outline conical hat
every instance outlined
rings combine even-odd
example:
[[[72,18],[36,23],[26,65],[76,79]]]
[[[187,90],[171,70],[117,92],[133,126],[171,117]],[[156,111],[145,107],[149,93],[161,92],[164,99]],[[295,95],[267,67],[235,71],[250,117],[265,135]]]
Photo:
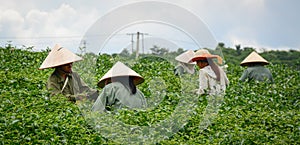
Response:
[[[183,63],[195,64],[195,62],[193,62],[189,61],[193,58],[195,53],[193,52],[195,51],[189,50],[181,54],[176,57],[175,56],[175,60],[176,60]]]
[[[197,50],[194,56],[194,57],[190,60],[194,62],[198,60],[208,59],[208,58],[212,59],[213,58],[217,58],[218,62],[218,64],[222,64],[222,58],[218,55],[214,55],[210,54],[208,50],[204,49],[200,49],[198,50]]]
[[[57,44],[56,44],[52,50],[51,50],[46,58],[42,64],[39,69],[41,70],[42,69],[51,68],[62,65],[82,60],[82,58],[73,53],[69,50],[66,48],[62,47]]]
[[[144,80],[138,73],[137,73],[133,70],[128,67],[124,64],[122,62],[118,61],[99,81],[98,84],[99,87],[103,88],[105,85],[105,81],[108,79],[110,79],[114,77],[125,76],[132,76],[136,77],[134,79],[134,84],[137,85],[145,81]]]
[[[241,66],[245,66],[249,64],[250,63],[257,63],[255,62],[262,63],[264,65],[266,65],[270,63],[262,57],[257,53],[254,51],[246,57],[240,64]]]

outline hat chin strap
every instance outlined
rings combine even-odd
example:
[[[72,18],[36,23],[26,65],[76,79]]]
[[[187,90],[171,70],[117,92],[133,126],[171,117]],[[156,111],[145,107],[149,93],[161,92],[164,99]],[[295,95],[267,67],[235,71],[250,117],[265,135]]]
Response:
[[[67,84],[68,80],[68,78],[67,76],[63,86],[61,90],[61,94],[62,93]]]

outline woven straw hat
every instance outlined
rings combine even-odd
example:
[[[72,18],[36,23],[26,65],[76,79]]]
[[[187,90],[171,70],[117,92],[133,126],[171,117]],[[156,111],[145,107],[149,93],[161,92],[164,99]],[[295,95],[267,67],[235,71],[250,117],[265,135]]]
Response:
[[[175,56],[175,60],[179,61],[179,62],[191,64],[195,64],[195,62],[191,62],[190,60],[194,57],[195,54],[194,51],[190,50],[187,51],[181,54],[176,57]]]
[[[240,64],[242,66],[246,66],[251,63],[260,63],[264,65],[266,65],[270,63],[262,57],[257,53],[254,51],[246,57]]]
[[[216,58],[218,60],[218,64],[222,64],[222,58],[218,55],[214,55],[210,54],[208,50],[204,49],[201,49],[197,50],[194,56],[194,57],[190,60],[194,62],[198,60],[211,59]]]
[[[138,73],[137,73],[133,70],[128,67],[124,64],[122,62],[118,61],[99,81],[98,84],[99,87],[102,88],[105,86],[105,81],[109,79],[109,80],[114,77],[127,76],[134,76],[134,84],[137,85],[145,81],[144,80]]]
[[[83,59],[82,58],[73,53],[69,50],[66,48],[62,47],[57,44],[56,44],[52,50],[51,50],[46,58],[42,64],[39,69],[41,70],[42,69],[51,68],[66,64],[73,62],[79,61]]]

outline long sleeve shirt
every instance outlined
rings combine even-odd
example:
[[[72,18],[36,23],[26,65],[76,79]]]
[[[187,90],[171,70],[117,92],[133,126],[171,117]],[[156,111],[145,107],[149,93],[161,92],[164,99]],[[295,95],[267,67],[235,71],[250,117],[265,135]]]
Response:
[[[255,65],[257,66],[250,66],[245,70],[244,71],[241,77],[240,78],[241,81],[250,80],[265,81],[269,81],[273,82],[273,77],[269,69],[265,67],[260,65]]]
[[[174,74],[177,76],[181,76],[181,75],[186,73],[193,74],[194,74],[195,71],[195,67],[194,69],[195,64],[191,64],[185,63],[180,62],[174,69]]]
[[[131,108],[137,108],[142,109],[147,107],[146,99],[145,98],[143,93],[138,89],[137,90],[135,94],[132,94],[129,89],[119,82],[112,82],[104,87],[101,93],[94,104],[92,108],[92,111],[97,111],[101,112],[105,111],[107,106],[111,107],[113,109],[119,109],[124,107]]]
[[[211,66],[207,66],[199,70],[199,88],[197,92],[197,94],[201,94],[216,95],[220,94],[225,93],[226,87],[229,83],[229,81],[225,72],[219,67],[220,73],[220,81],[218,81],[216,80],[217,76],[216,75],[212,69]]]
[[[66,79],[62,77],[55,71],[54,71],[50,77],[48,79],[47,84],[47,88],[51,93],[51,95],[62,94],[67,97],[68,97],[70,101],[75,102],[76,102],[77,97],[81,96],[82,97],[88,97],[89,99],[96,100],[98,94],[97,90],[89,88],[86,83],[82,80],[78,74],[79,73],[73,72],[67,75],[68,79],[68,81],[64,89],[62,90],[63,87],[66,80]]]

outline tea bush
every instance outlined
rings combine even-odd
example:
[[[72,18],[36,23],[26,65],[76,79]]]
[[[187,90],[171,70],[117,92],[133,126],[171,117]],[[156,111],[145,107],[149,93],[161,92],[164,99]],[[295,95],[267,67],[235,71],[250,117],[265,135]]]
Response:
[[[229,64],[227,74],[230,81],[230,85],[226,91],[223,103],[219,111],[217,116],[209,126],[205,130],[198,129],[203,117],[202,114],[206,104],[205,97],[201,96],[196,96],[198,101],[197,106],[190,114],[186,114],[188,122],[177,132],[170,135],[158,143],[161,144],[300,144],[300,102],[300,84],[299,86],[300,75],[299,71],[294,70],[285,65],[268,65],[273,74],[275,82],[273,84],[252,82],[241,82],[238,80],[244,68],[238,66],[234,66]],[[48,76],[52,73],[53,69],[37,70],[47,55],[47,51],[41,52],[33,52],[29,50],[12,49],[7,47],[0,49],[0,100],[1,104],[0,111],[0,144],[109,144],[122,143],[115,140],[107,139],[88,122],[77,105],[69,102],[64,97],[59,95],[51,97],[45,87]],[[143,91],[153,108],[143,112],[138,112],[127,110],[119,111],[119,115],[114,118],[128,124],[145,126],[157,123],[169,116],[170,116],[180,102],[181,97],[191,97],[189,96],[180,96],[182,87],[187,87],[192,90],[199,85],[191,80],[197,80],[197,75],[191,77],[192,79],[182,82],[183,80],[173,75],[173,65],[160,58],[146,57],[135,62],[128,60],[129,65],[145,78],[145,82],[137,87]],[[96,56],[96,55],[87,54],[84,61],[76,63],[74,67],[89,85],[96,87],[97,82],[105,72],[107,72],[116,61],[120,60],[125,61],[124,58],[119,58],[115,56],[105,55]],[[163,90],[163,99],[157,102],[152,97],[153,89]],[[161,79],[164,83],[156,85],[150,82],[154,79]],[[158,103],[158,105],[152,105]]]

